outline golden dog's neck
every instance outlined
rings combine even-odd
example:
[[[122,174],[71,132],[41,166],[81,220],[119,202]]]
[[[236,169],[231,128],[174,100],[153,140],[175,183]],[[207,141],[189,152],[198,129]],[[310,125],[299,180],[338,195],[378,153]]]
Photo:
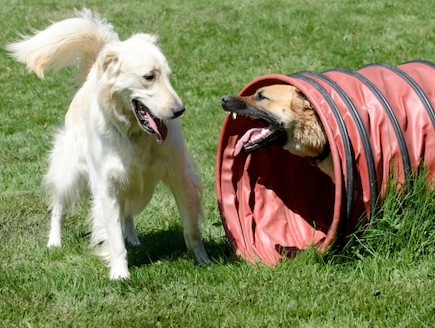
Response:
[[[316,157],[322,154],[327,143],[327,139],[322,125],[317,115],[313,109],[308,109],[303,112],[299,118],[294,121],[292,125],[286,128],[289,136],[288,141],[284,148],[293,154],[304,157]]]

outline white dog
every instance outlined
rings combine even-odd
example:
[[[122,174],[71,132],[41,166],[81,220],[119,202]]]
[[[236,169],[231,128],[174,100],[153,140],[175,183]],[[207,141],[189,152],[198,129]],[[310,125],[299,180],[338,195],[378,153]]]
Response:
[[[198,221],[202,214],[200,181],[193,172],[191,161],[186,154],[178,118],[185,109],[179,97],[170,84],[171,71],[165,58],[158,46],[156,37],[148,34],[137,34],[121,42],[109,23],[94,16],[89,10],[85,9],[73,18],[54,23],[41,32],[34,31],[34,36],[9,44],[6,48],[16,60],[24,63],[42,79],[46,69],[59,69],[71,65],[79,65],[80,87],[67,112],[64,125],[56,135],[50,158],[50,166],[44,179],[51,196],[52,216],[48,247],[61,246],[62,221],[67,209],[78,200],[84,189],[88,186],[92,197],[92,244],[101,246],[100,254],[110,264],[110,279],[129,278],[129,273],[124,238],[134,245],[140,244],[134,228],[133,217],[142,211],[150,200],[157,183],[161,181],[168,185],[174,196],[183,221],[184,235],[187,248],[193,251],[198,263],[204,264],[209,262],[198,227]]]

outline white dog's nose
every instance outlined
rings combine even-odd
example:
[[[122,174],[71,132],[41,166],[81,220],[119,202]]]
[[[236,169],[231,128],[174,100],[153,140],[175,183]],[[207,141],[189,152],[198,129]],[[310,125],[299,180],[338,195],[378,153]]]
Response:
[[[177,104],[172,107],[172,111],[174,115],[174,118],[178,117],[183,114],[183,113],[185,110],[185,108],[183,104]]]

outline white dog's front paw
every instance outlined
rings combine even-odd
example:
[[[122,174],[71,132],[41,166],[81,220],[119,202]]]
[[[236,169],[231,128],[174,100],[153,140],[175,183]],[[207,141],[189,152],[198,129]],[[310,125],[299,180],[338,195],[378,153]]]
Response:
[[[130,278],[130,274],[127,270],[126,274],[125,272],[112,272],[112,270],[111,269],[110,278],[112,280],[117,280],[128,279]]]
[[[61,238],[57,236],[54,236],[50,235],[47,245],[48,248],[61,247]]]
[[[128,267],[126,261],[122,261],[120,264],[120,262],[113,264],[112,264],[110,272],[110,279],[115,280],[125,279],[129,279],[130,278],[130,274],[128,270]]]

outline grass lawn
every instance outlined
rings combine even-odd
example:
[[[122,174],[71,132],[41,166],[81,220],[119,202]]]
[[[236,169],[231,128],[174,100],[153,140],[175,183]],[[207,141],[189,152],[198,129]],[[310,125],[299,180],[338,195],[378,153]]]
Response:
[[[212,0],[135,0],[115,1],[3,0],[1,6],[0,47],[17,38],[17,33],[29,33],[30,27],[41,29],[49,23],[70,16],[75,8],[86,6],[99,12],[111,22],[123,40],[136,31],[157,33],[174,74],[172,83],[188,109],[182,119],[185,140],[204,185],[204,206],[206,217],[202,225],[206,248],[212,259],[212,265],[198,268],[185,250],[179,215],[169,191],[160,185],[150,205],[136,220],[142,246],[129,249],[131,279],[127,281],[109,281],[106,267],[89,246],[88,202],[83,201],[66,218],[62,249],[46,249],[49,215],[41,182],[47,164],[46,157],[53,133],[60,124],[75,90],[73,69],[48,74],[42,82],[1,51],[0,56],[0,258],[0,327],[393,327],[435,327],[435,192],[427,189],[424,180],[419,180],[411,194],[405,198],[390,193],[383,208],[363,237],[355,238],[340,252],[320,256],[310,249],[274,268],[252,265],[235,258],[227,242],[218,212],[214,186],[216,149],[224,113],[220,108],[220,96],[238,93],[252,78],[271,73],[288,74],[305,70],[321,71],[336,67],[356,69],[370,62],[383,62],[395,65],[413,59],[435,60],[435,38],[434,1],[402,0],[395,1],[315,0],[298,1]]]

